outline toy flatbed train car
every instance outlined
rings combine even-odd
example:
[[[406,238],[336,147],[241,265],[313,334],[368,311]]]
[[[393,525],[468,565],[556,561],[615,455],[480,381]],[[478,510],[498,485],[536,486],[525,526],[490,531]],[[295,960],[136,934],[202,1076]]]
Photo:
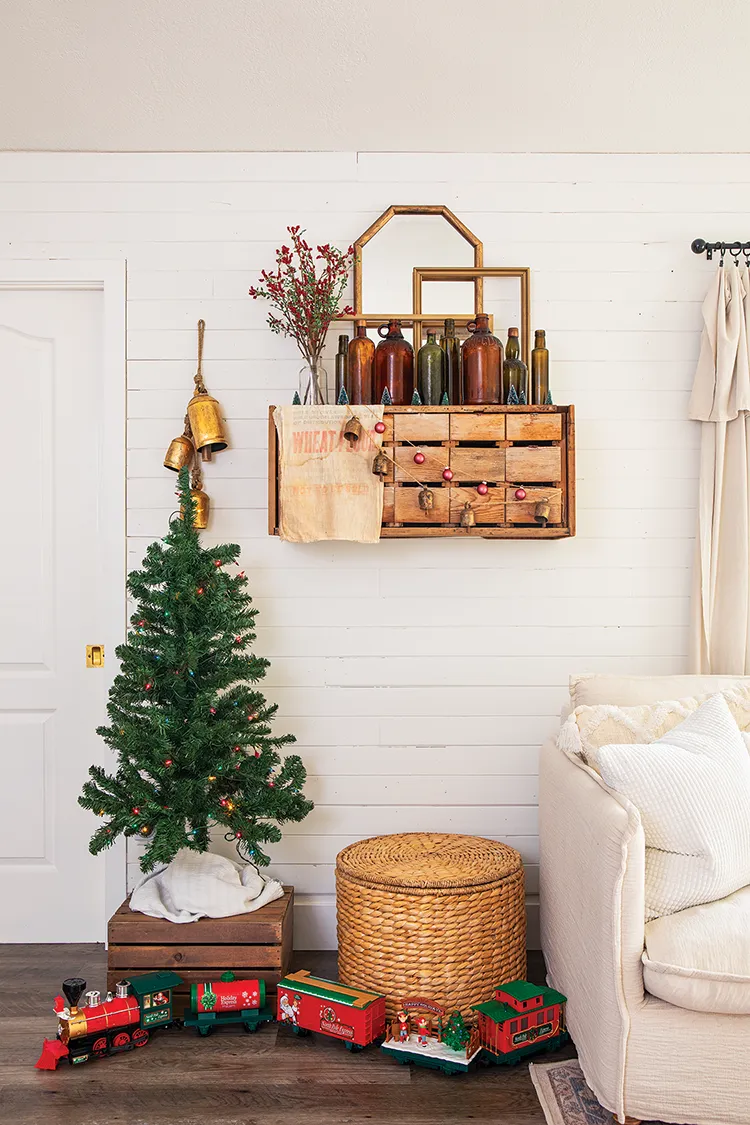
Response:
[[[336,982],[313,976],[307,971],[302,970],[286,976],[279,982],[277,996],[277,1020],[289,1024],[296,1034],[307,1034],[313,1031],[341,1040],[349,1050],[359,1050],[385,1035],[385,995],[345,986]]]
[[[477,1026],[483,1059],[498,1065],[516,1064],[528,1055],[544,1050],[552,1051],[567,1041],[568,1035],[565,1026],[565,1009],[566,997],[553,989],[535,985],[525,981],[516,981],[495,987],[493,999],[472,1007],[478,1013]]]

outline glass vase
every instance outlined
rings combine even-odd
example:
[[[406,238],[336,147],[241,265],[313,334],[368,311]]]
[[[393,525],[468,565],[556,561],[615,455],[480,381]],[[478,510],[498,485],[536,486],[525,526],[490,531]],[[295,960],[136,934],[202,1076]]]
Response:
[[[328,375],[325,368],[320,360],[307,362],[299,370],[299,397],[302,405],[315,405],[326,404],[328,400]]]

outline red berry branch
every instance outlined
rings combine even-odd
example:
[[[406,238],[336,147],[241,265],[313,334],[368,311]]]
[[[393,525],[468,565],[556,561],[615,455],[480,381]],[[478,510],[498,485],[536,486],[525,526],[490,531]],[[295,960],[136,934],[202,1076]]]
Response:
[[[284,245],[276,251],[277,272],[262,271],[258,284],[249,289],[250,297],[268,300],[279,315],[269,312],[268,323],[273,332],[293,338],[309,365],[318,364],[330,322],[339,316],[353,314],[353,309],[348,305],[340,311],[338,306],[344,292],[354,257],[353,245],[344,252],[328,244],[318,245],[316,255],[302,236],[305,232],[298,226],[287,227],[293,247]],[[323,264],[316,268],[316,262]]]

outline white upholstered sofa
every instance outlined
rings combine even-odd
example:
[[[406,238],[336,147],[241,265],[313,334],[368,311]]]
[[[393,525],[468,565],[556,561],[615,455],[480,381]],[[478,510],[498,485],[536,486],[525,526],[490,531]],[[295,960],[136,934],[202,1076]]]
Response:
[[[741,1014],[723,1014],[684,1006],[686,1002],[707,1006],[705,990],[696,1002],[689,997],[692,984],[704,986],[700,976],[687,972],[680,1006],[649,993],[644,982],[644,895],[645,841],[638,811],[625,799],[613,793],[586,763],[550,741],[543,749],[540,773],[541,912],[542,942],[550,984],[568,997],[568,1022],[585,1077],[602,1105],[622,1121],[658,1120],[685,1125],[749,1125],[750,1116],[750,978],[718,982],[730,992]],[[571,682],[572,705],[606,703],[626,706],[699,695],[736,684],[739,677],[645,677],[575,677]],[[746,912],[746,937],[750,944],[750,890],[739,893],[739,908]],[[659,967],[653,968],[646,975],[658,991]]]

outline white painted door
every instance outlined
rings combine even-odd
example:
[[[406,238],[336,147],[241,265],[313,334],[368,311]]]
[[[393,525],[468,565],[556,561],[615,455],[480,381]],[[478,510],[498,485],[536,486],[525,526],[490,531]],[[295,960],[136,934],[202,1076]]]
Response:
[[[16,269],[0,261],[0,715],[0,940],[7,942],[95,942],[104,938],[106,861],[89,856],[88,839],[97,821],[76,802],[90,763],[107,761],[94,729],[104,718],[116,642],[123,631],[114,606],[123,606],[122,571],[118,572],[110,536],[117,538],[116,508],[123,523],[122,489],[104,497],[118,451],[106,450],[109,403],[115,401],[106,380],[117,370],[107,353],[104,283],[66,277],[61,263]],[[86,667],[86,644],[105,644],[105,668]],[[124,395],[124,371],[120,373],[119,397]]]

